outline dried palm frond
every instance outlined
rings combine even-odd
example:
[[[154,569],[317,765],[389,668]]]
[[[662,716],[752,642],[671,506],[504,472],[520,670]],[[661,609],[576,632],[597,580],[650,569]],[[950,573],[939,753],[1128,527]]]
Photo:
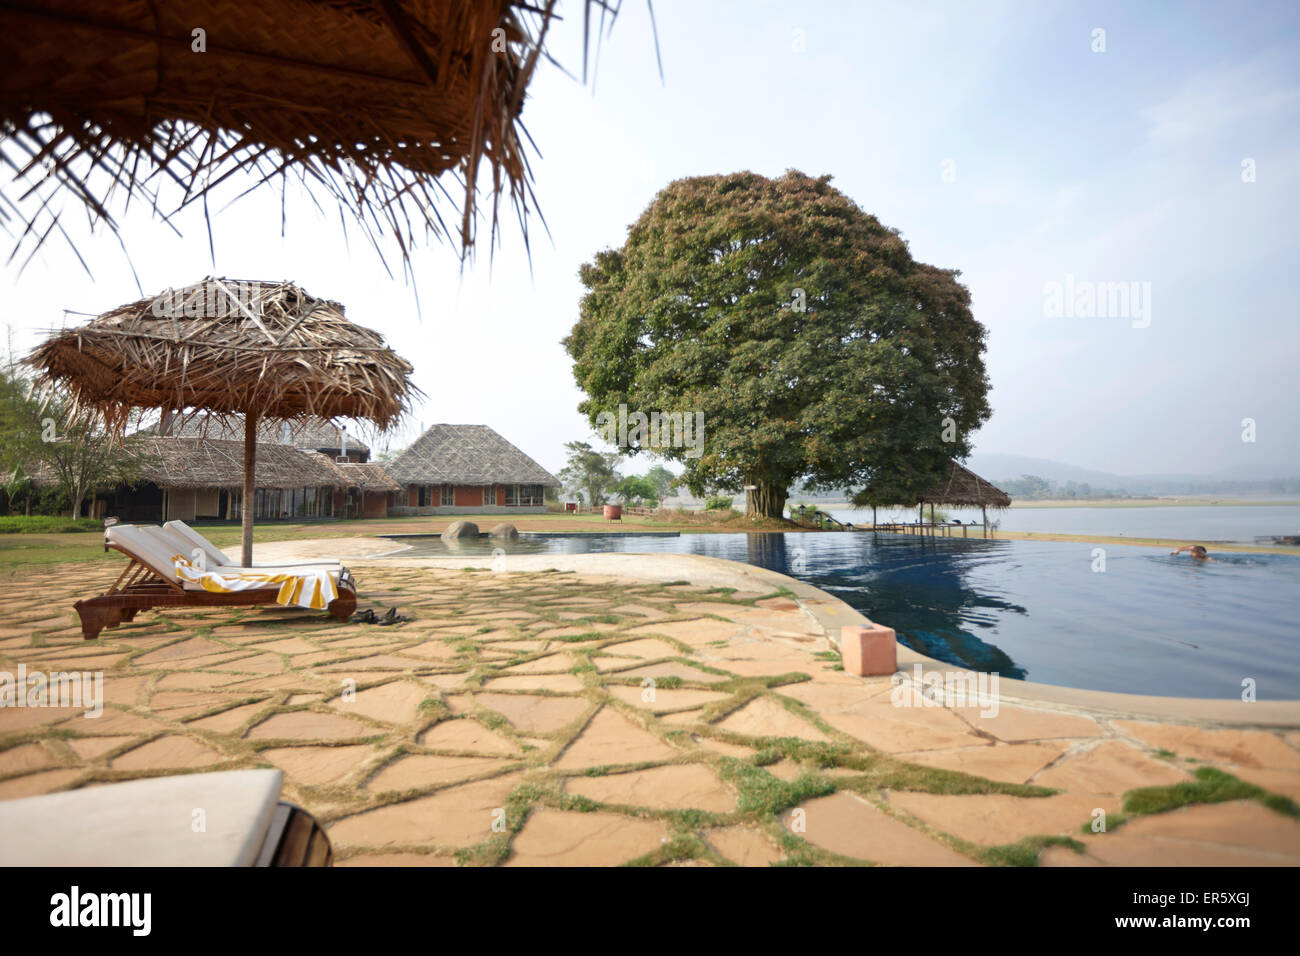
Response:
[[[383,259],[385,246],[395,245],[405,266],[414,245],[430,236],[455,241],[465,256],[475,243],[480,172],[487,165],[491,199],[490,235],[497,236],[501,197],[509,196],[527,242],[528,216],[536,210],[521,118],[526,90],[541,56],[558,0],[264,0],[256,4],[239,0],[27,0],[0,6],[0,166],[14,177],[0,189],[0,223],[15,239],[11,261],[26,249],[25,263],[52,234],[66,237],[64,196],[116,233],[113,208],[141,200],[165,220],[197,202],[205,209],[222,184],[240,187],[240,197],[264,184],[280,184],[283,220],[285,179],[296,176],[316,204],[333,199],[344,223],[355,221]],[[461,193],[458,225],[447,222],[440,211],[450,199],[445,173]],[[611,18],[618,10],[606,0],[584,0],[588,17],[593,4]]]

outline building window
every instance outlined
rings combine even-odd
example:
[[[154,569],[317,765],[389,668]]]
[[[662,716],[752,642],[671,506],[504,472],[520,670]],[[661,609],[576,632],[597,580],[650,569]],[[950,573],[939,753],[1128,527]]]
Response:
[[[543,506],[543,487],[539,485],[507,485],[506,506],[529,507]]]
[[[442,506],[455,506],[454,484],[442,484],[440,494],[440,502]]]
[[[431,506],[431,486],[422,485],[418,487],[418,507],[427,507]]]
[[[495,489],[495,485],[485,485],[483,488],[483,506],[495,506],[497,502]]]

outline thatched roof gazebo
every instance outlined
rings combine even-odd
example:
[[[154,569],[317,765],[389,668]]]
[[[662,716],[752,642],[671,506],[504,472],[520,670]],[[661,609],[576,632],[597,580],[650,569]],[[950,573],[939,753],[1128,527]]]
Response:
[[[1004,509],[1011,505],[1010,496],[954,460],[948,475],[920,497],[918,503],[954,507],[974,507]]]
[[[980,507],[984,534],[987,535],[988,525],[987,512],[989,508],[999,510],[1010,507],[1011,497],[954,460],[948,475],[921,496],[918,502],[918,508],[923,509],[925,504],[930,504],[931,524],[933,529],[936,505],[951,507]]]
[[[264,0],[256,4],[232,0],[118,0],[26,0],[0,6],[0,163],[19,173],[0,193],[0,222],[11,217],[21,225],[11,233],[34,247],[61,228],[56,193],[65,192],[114,229],[109,196],[133,197],[168,214],[200,200],[233,174],[244,171],[257,186],[295,175],[314,197],[334,200],[374,243],[392,241],[404,259],[422,234],[453,238],[466,252],[474,241],[479,170],[490,169],[493,231],[502,192],[510,195],[524,227],[534,201],[520,115],[558,0]],[[449,189],[440,177],[451,172],[464,196],[450,225],[439,212]],[[584,0],[588,17],[593,3],[604,17],[617,11],[607,0]],[[158,205],[161,185],[176,190],[176,204]]]
[[[1012,499],[1007,494],[953,459],[946,475],[923,493],[906,501],[891,502],[897,504],[914,505],[918,507],[918,526],[922,523],[924,505],[930,504],[931,524],[933,527],[935,507],[980,507],[986,535],[988,526],[987,510],[1001,510],[1010,506]],[[873,503],[873,528],[876,524],[875,515],[876,507]]]
[[[42,385],[66,388],[76,407],[89,412],[111,431],[121,434],[133,409],[157,409],[166,417],[202,409],[216,416],[239,414],[243,419],[243,564],[251,564],[253,503],[258,426],[262,418],[318,421],[344,417],[369,421],[382,431],[395,425],[419,391],[408,381],[413,367],[384,344],[380,334],[349,322],[341,304],[316,298],[291,283],[212,279],[122,306],[82,326],[56,333],[27,358]]]

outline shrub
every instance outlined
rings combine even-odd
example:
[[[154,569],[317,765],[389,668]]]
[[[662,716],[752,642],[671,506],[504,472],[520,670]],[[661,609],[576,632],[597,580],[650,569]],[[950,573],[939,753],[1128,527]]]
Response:
[[[734,499],[730,496],[712,496],[707,499],[705,505],[705,510],[720,510],[731,509]]]

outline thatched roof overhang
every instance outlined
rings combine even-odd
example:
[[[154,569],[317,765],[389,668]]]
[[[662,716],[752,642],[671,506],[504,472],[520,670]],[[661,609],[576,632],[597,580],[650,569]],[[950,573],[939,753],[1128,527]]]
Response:
[[[0,120],[6,164],[26,172],[0,195],[0,205],[34,227],[13,233],[36,246],[51,232],[60,203],[49,202],[58,191],[70,195],[111,225],[110,189],[155,205],[163,183],[175,186],[177,209],[200,201],[236,172],[264,184],[293,175],[317,198],[332,199],[374,242],[393,241],[404,259],[423,234],[452,237],[466,250],[473,244],[480,168],[490,169],[493,230],[497,227],[499,198],[506,193],[525,219],[534,205],[521,116],[526,92],[541,56],[557,0],[262,0],[254,5],[243,0],[20,0],[0,6]],[[458,213],[443,220],[448,172],[464,192]],[[607,0],[584,0],[607,14],[616,10]]]

